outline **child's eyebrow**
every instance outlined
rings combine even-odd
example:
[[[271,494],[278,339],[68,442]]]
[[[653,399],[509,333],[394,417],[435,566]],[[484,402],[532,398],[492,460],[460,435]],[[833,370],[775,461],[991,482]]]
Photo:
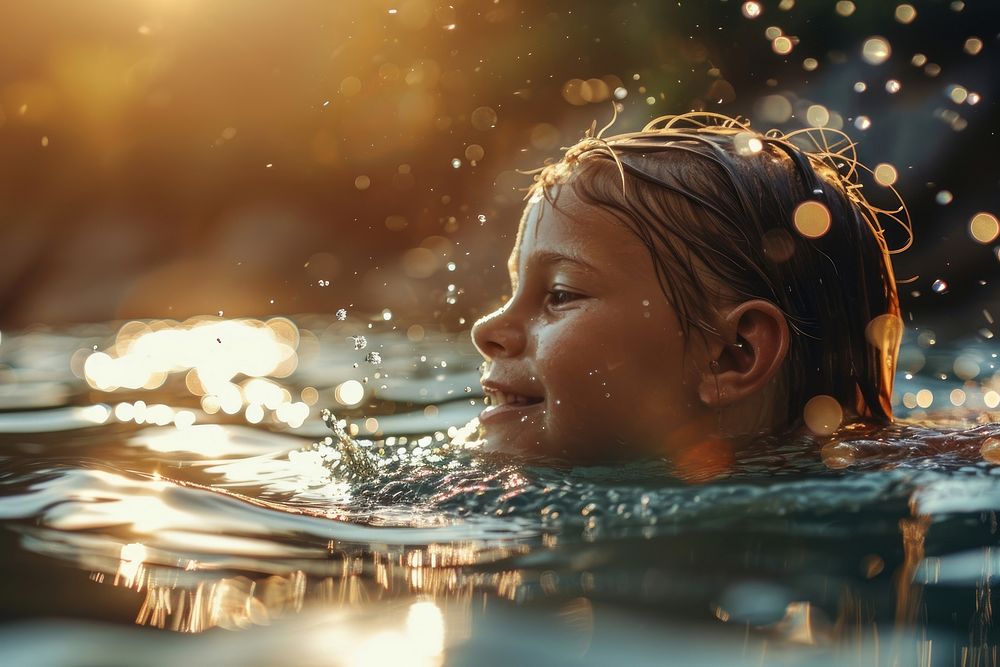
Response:
[[[596,273],[601,272],[594,266],[581,258],[552,251],[540,251],[532,255],[530,259],[536,263],[545,265],[563,263],[567,263],[575,265],[585,270]]]
[[[591,264],[580,258],[553,251],[540,251],[530,255],[528,261],[532,264],[544,266],[563,263],[574,265],[586,271],[594,273],[601,274],[600,270]],[[508,272],[511,278],[512,285],[516,287],[517,283],[518,267],[518,259],[520,252],[516,255],[512,255],[508,260],[507,264]]]

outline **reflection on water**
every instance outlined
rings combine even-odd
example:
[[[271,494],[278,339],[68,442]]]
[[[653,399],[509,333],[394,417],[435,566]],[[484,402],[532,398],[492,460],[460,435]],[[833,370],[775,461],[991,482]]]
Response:
[[[3,608],[14,615],[28,603],[43,616],[94,617],[185,633],[256,628],[240,640],[157,645],[163,656],[202,662],[208,654],[268,665],[294,647],[301,664],[439,664],[445,660],[482,664],[476,649],[512,662],[645,661],[670,651],[690,664],[835,663],[848,652],[867,663],[930,661],[941,652],[983,661],[998,643],[992,627],[993,582],[1000,567],[993,550],[1000,506],[999,431],[990,413],[963,405],[929,427],[916,420],[885,431],[853,425],[828,438],[769,439],[734,457],[707,456],[674,466],[658,459],[604,467],[568,468],[479,452],[468,421],[476,414],[478,358],[469,345],[429,331],[416,349],[385,321],[343,321],[206,322],[129,324],[121,330],[31,336],[32,350],[64,359],[7,394],[8,412],[0,414],[0,547],[12,556]],[[63,648],[113,636],[114,646],[100,644],[109,664],[147,654],[148,638],[135,643],[116,628],[60,628]],[[0,353],[15,377],[26,365],[19,337],[5,335]],[[239,361],[243,335],[276,349],[250,366]],[[984,361],[975,387],[964,379],[963,392],[982,397],[997,383]],[[137,354],[145,355],[143,374],[117,376],[108,368]],[[25,631],[5,638],[0,658],[24,658]],[[941,394],[940,376],[904,378],[904,393],[923,383]],[[234,337],[229,352],[213,357],[193,347],[218,345],[222,334]],[[238,392],[239,410],[222,409],[223,393]],[[320,409],[328,405],[345,421],[324,423]],[[310,414],[286,420],[288,406],[298,403]],[[383,364],[365,366],[363,355],[376,348]],[[85,359],[106,354],[96,375]],[[208,395],[219,398],[220,410],[205,409]],[[363,332],[368,345],[362,353],[352,341]],[[260,633],[255,656],[243,648]]]

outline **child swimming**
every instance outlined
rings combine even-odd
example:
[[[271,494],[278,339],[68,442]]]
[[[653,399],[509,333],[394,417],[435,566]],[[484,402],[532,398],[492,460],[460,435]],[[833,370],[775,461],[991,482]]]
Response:
[[[554,456],[576,461],[626,457],[726,456],[757,437],[804,427],[825,436],[849,419],[888,424],[893,419],[890,399],[902,325],[889,250],[880,218],[889,217],[910,231],[904,206],[889,211],[874,207],[860,194],[859,166],[847,136],[827,130],[759,134],[742,121],[714,114],[694,113],[655,119],[638,132],[603,138],[592,130],[558,161],[536,170],[508,266],[513,294],[499,309],[475,322],[471,337],[486,361],[482,383],[488,405],[480,417],[481,435],[488,449]],[[816,150],[801,148],[809,140]]]

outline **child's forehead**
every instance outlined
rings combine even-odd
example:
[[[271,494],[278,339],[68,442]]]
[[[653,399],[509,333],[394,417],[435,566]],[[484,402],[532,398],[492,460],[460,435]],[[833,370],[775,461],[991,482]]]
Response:
[[[584,201],[570,188],[564,188],[547,196],[533,196],[526,206],[522,216],[515,241],[508,260],[508,267],[513,273],[532,257],[550,258],[557,255],[584,260],[588,258],[611,259],[629,257],[645,250],[630,231],[625,228],[611,212],[597,205]]]
[[[538,187],[532,191],[522,214],[519,230],[529,227],[536,233],[541,229],[543,219],[549,220],[557,216],[561,219],[585,219],[597,217],[607,217],[602,207],[582,200],[571,181],[560,184]]]

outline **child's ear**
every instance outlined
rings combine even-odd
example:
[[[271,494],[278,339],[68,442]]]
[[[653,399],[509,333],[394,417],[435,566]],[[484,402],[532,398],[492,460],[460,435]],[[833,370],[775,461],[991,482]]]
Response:
[[[762,390],[779,371],[787,354],[790,336],[787,321],[783,313],[774,303],[764,300],[751,300],[737,305],[724,316],[720,332],[724,340],[708,345],[709,368],[703,372],[699,386],[699,397],[705,405],[716,408],[723,407],[737,402]]]

